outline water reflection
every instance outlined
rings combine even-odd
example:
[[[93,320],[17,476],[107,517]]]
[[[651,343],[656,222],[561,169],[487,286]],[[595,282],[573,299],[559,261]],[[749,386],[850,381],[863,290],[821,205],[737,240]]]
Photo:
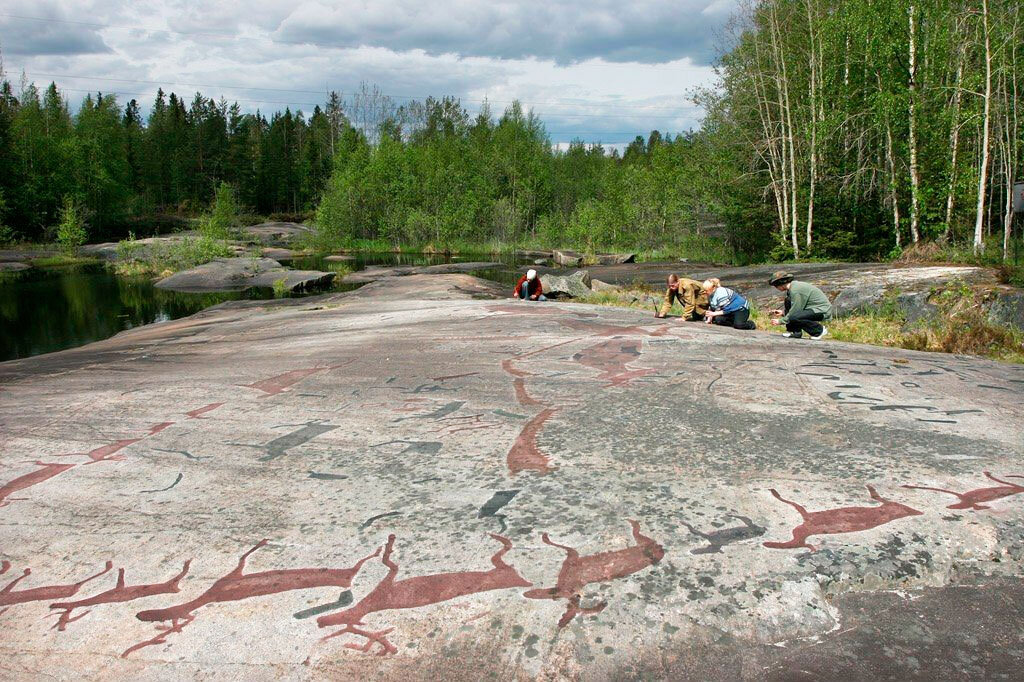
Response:
[[[0,311],[5,321],[0,327],[0,361],[55,351],[110,337],[119,332],[140,325],[187,316],[211,305],[232,299],[267,297],[269,293],[242,293],[184,294],[159,290],[147,278],[119,278],[100,264],[52,268],[34,268],[0,279]]]
[[[4,273],[0,280],[0,362],[74,347],[110,337],[121,331],[141,325],[181,318],[227,300],[272,298],[272,291],[268,289],[241,292],[183,293],[157,289],[148,277],[119,277],[101,264],[48,268],[34,268],[16,273]],[[461,261],[494,260],[503,262],[499,268],[467,273],[507,284],[510,289],[516,280],[515,266],[523,261],[511,258],[474,258],[428,254],[360,253],[343,262],[327,261],[323,255],[298,258],[284,264],[295,269],[348,272],[369,266],[416,265],[432,265]],[[341,291],[354,289],[361,285],[338,283],[332,290]]]

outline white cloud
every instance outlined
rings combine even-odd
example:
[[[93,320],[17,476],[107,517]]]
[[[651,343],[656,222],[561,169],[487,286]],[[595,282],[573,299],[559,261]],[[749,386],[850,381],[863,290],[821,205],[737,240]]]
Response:
[[[708,84],[714,75],[706,60],[710,36],[723,24],[735,0],[641,1],[625,6],[611,0],[483,3],[464,0],[430,3],[396,0],[390,2],[254,0],[248,3],[175,0],[91,0],[87,3],[49,0],[46,5],[15,0],[18,5],[10,14],[42,16],[91,25],[33,22],[67,37],[64,51],[46,49],[46,41],[19,43],[19,53],[8,48],[12,36],[32,22],[0,17],[0,42],[9,72],[25,68],[31,78],[43,84],[55,79],[75,103],[88,91],[120,92],[122,102],[135,96],[146,110],[158,86],[152,80],[190,100],[196,90],[266,112],[289,107],[310,112],[330,88],[351,93],[365,80],[404,103],[404,97],[457,96],[472,113],[486,97],[497,115],[515,98],[538,112],[556,143],[576,138],[618,146],[653,129],[678,132],[697,126],[699,114],[685,98],[694,86]]]

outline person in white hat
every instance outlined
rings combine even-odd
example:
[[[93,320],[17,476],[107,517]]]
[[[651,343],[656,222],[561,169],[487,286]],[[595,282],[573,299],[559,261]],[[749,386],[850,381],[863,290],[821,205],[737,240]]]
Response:
[[[535,269],[529,269],[526,274],[521,277],[517,283],[514,292],[513,297],[525,300],[538,301],[545,301],[547,300],[543,293],[543,288],[539,276]]]

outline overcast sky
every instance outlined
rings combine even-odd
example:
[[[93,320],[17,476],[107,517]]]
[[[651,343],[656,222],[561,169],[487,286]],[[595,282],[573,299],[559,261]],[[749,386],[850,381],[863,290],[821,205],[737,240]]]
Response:
[[[8,77],[16,82],[22,70],[41,87],[54,80],[75,106],[88,91],[116,92],[122,103],[135,96],[147,111],[159,84],[190,99],[196,90],[268,112],[289,106],[309,113],[328,88],[349,94],[364,81],[374,84],[400,104],[410,98],[457,96],[472,113],[486,97],[497,114],[515,98],[542,117],[554,143],[577,138],[617,146],[652,129],[676,132],[699,126],[700,112],[686,100],[689,90],[712,81],[712,64],[720,48],[722,28],[734,10],[737,0],[528,0],[493,2],[462,0],[427,2],[420,0],[249,0],[245,2],[169,0],[5,0],[0,6],[0,44]]]

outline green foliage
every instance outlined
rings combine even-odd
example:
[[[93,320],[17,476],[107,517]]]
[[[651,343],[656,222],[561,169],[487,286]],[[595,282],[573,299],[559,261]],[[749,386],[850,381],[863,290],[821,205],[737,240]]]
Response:
[[[85,209],[72,197],[66,196],[63,201],[63,206],[60,213],[60,220],[56,234],[57,243],[67,252],[72,252],[87,241],[88,234],[85,216]]]
[[[287,277],[281,277],[273,282],[273,294],[275,298],[284,298],[290,296],[290,290],[287,284]]]
[[[165,275],[209,262],[217,258],[230,257],[234,254],[226,242],[202,235],[197,238],[187,236],[170,242],[157,242],[144,249],[141,244],[132,240],[126,240],[118,244],[119,260],[114,267],[117,273],[123,275],[137,275],[144,274]],[[120,260],[122,249],[126,257]]]
[[[231,239],[239,236],[238,231],[240,224],[239,208],[235,196],[234,188],[227,183],[222,182],[217,189],[211,212],[200,219],[199,226],[200,235],[212,239]]]

